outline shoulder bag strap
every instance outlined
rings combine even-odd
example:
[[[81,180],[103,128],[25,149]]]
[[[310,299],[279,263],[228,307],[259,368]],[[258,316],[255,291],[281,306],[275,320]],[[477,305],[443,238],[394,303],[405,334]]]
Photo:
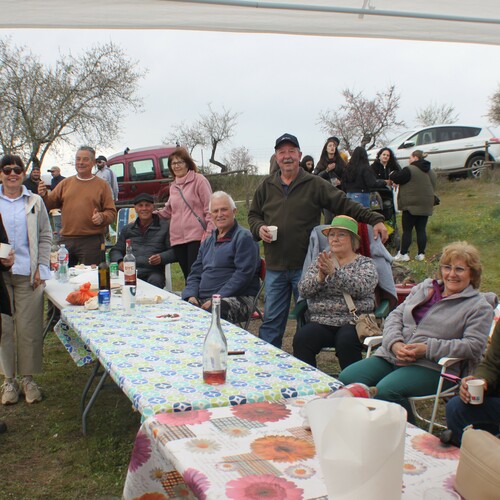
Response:
[[[350,294],[343,292],[344,298],[348,307],[349,311],[353,316],[355,321],[359,318],[358,317],[356,313],[357,309],[352,298]],[[340,268],[340,265],[335,255],[332,253],[333,260],[334,262],[335,268]]]
[[[193,215],[198,221],[204,230],[208,229],[207,228],[207,225],[205,221],[199,216],[195,213],[193,209],[186,199],[181,188],[177,186],[175,186],[178,190],[183,200]]]

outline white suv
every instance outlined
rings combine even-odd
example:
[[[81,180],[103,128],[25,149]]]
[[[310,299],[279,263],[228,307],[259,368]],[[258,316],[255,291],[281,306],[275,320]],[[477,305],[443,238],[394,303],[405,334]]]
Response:
[[[409,156],[413,150],[419,149],[427,153],[433,169],[437,171],[447,171],[451,174],[460,174],[472,177],[479,177],[484,169],[485,155],[485,142],[494,142],[488,146],[490,162],[500,158],[500,139],[495,137],[491,130],[485,127],[454,125],[435,125],[424,128],[406,131],[395,138],[387,145],[394,153],[402,167],[407,166]],[[378,149],[369,151],[369,160],[374,161]]]

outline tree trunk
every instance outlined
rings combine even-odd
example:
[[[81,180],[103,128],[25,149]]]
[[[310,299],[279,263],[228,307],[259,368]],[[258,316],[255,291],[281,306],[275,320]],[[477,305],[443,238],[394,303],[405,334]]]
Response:
[[[210,163],[215,165],[219,167],[221,169],[221,173],[224,173],[229,171],[228,166],[216,160],[215,161],[215,156],[216,148],[217,150],[218,141],[212,140],[212,147],[211,156],[209,160]]]

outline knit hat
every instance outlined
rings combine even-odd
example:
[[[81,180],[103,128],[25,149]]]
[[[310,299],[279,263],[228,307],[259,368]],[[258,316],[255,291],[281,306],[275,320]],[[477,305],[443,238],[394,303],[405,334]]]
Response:
[[[348,216],[344,215],[334,217],[330,226],[322,230],[323,234],[328,237],[329,231],[333,228],[339,228],[344,229],[354,234],[358,241],[361,239],[358,233],[358,224],[356,220]]]

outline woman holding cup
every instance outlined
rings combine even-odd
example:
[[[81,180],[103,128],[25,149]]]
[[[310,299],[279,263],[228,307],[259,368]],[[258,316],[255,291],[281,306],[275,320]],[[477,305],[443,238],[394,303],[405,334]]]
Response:
[[[51,277],[49,268],[52,233],[47,212],[41,197],[29,191],[22,185],[25,173],[24,163],[20,157],[15,155],[5,155],[0,161],[0,173],[2,184],[0,191],[0,213],[10,242],[16,257],[11,269],[3,274],[11,302],[12,317],[2,315],[2,337],[0,343],[0,369],[6,377],[2,386],[2,404],[16,404],[20,393],[24,394],[27,402],[31,403],[42,400],[42,395],[39,387],[33,379],[33,375],[42,371],[43,338],[43,292],[45,280]],[[21,376],[20,384],[15,376]]]

